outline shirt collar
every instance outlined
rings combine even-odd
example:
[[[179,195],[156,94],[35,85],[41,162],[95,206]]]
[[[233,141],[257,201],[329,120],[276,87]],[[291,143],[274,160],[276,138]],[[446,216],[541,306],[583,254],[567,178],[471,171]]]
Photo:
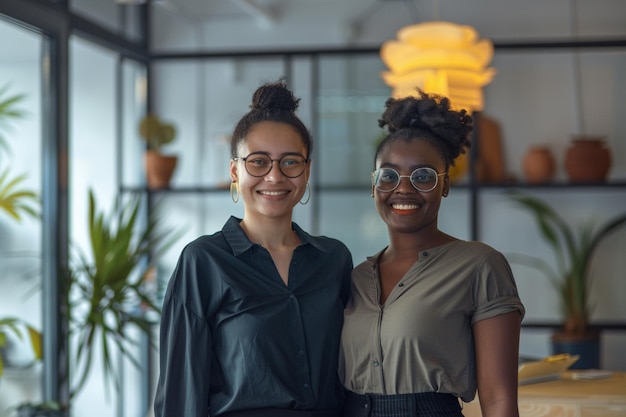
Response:
[[[225,238],[231,247],[234,255],[238,256],[251,248],[254,244],[249,239],[239,224],[241,219],[231,215],[222,230]],[[327,252],[327,250],[318,239],[310,235],[300,228],[297,224],[292,222],[292,227],[296,232],[302,243],[302,246],[309,244],[322,252]]]

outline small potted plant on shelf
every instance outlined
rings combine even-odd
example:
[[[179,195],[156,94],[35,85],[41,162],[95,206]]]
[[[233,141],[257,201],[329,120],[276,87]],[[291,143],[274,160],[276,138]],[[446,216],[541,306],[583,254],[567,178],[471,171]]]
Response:
[[[145,164],[147,185],[151,189],[159,189],[168,187],[172,176],[177,165],[178,157],[173,155],[164,155],[162,152],[163,146],[171,143],[175,140],[176,134],[176,129],[173,124],[162,121],[159,117],[154,114],[147,114],[141,121],[139,127],[139,132],[141,136],[146,142]]]
[[[600,336],[598,332],[589,330],[589,322],[591,311],[589,296],[592,273],[590,269],[591,260],[599,244],[610,234],[626,223],[626,213],[618,215],[600,225],[587,224],[578,228],[568,224],[560,215],[541,199],[531,196],[518,193],[511,193],[510,197],[514,203],[527,210],[533,215],[542,238],[552,248],[556,261],[556,269],[542,259],[520,254],[508,254],[511,261],[528,265],[542,271],[556,290],[559,295],[563,317],[563,327],[552,335],[553,354],[564,353],[579,354],[581,359],[571,368],[599,368],[599,348]]]

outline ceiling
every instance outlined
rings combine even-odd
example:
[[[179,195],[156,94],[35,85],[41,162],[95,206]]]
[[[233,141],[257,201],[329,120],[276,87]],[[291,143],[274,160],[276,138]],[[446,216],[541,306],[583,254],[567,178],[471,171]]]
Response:
[[[277,49],[321,48],[334,47],[377,46],[386,40],[394,38],[398,29],[405,25],[438,18],[438,0],[150,0],[152,7],[152,42],[155,49],[183,51],[196,48],[208,50],[251,50],[271,47]],[[147,0],[120,0],[137,2]],[[196,41],[195,47],[188,39]],[[462,0],[451,0],[455,3]]]
[[[180,16],[202,20],[251,19],[262,25],[271,25],[276,23],[290,15],[299,11],[305,11],[313,4],[317,10],[325,10],[330,15],[341,16],[346,20],[357,21],[368,18],[384,7],[403,8],[405,13],[413,14],[414,20],[418,21],[417,10],[417,0],[152,0],[155,7],[162,8]],[[143,0],[120,0],[134,2]]]

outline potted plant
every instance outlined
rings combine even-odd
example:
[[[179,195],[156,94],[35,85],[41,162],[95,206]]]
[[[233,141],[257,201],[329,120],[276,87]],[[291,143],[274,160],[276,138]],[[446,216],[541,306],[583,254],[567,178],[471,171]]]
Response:
[[[88,225],[90,250],[89,257],[77,250],[72,258],[67,284],[67,299],[71,356],[73,360],[72,384],[70,391],[70,399],[83,387],[93,368],[96,346],[101,349],[103,367],[106,382],[113,382],[114,386],[118,387],[112,356],[114,349],[138,364],[129,350],[130,344],[124,329],[133,325],[147,335],[151,330],[151,322],[145,312],[150,311],[158,313],[160,309],[154,304],[152,290],[145,285],[143,278],[149,274],[160,254],[172,245],[178,237],[169,230],[158,230],[158,207],[150,211],[145,225],[139,216],[140,198],[132,198],[109,216],[97,208],[94,192],[90,189]]]
[[[626,212],[618,215],[598,226],[591,223],[578,227],[568,224],[560,215],[541,199],[531,196],[513,192],[510,197],[514,203],[527,210],[533,215],[542,238],[551,248],[556,260],[556,268],[540,258],[517,254],[509,255],[511,261],[526,264],[543,272],[559,295],[563,318],[563,328],[552,335],[553,353],[562,353],[579,354],[581,359],[571,368],[599,368],[599,333],[589,329],[589,322],[591,311],[589,300],[589,294],[592,277],[590,266],[595,250],[605,237],[626,223]]]
[[[173,124],[164,122],[157,116],[153,114],[147,114],[141,121],[139,127],[139,132],[141,136],[146,142],[145,164],[147,185],[151,189],[159,189],[168,187],[177,164],[178,156],[164,155],[162,151],[163,146],[171,143],[175,140],[176,134],[176,129]]]

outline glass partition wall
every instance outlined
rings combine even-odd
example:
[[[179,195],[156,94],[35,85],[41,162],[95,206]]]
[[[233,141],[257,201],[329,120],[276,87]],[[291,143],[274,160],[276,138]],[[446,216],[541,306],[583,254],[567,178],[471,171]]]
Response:
[[[74,397],[70,393],[76,385],[76,340],[68,339],[71,324],[62,313],[66,309],[64,292],[70,260],[78,251],[90,258],[87,230],[87,191],[93,190],[102,211],[109,212],[124,197],[118,192],[121,182],[143,174],[138,156],[143,148],[136,129],[147,108],[147,65],[142,6],[112,4],[116,13],[86,12],[100,2],[90,2],[71,8],[68,1],[25,1],[0,3],[0,29],[3,41],[0,62],[0,89],[7,85],[6,95],[25,94],[18,107],[24,110],[24,117],[1,125],[12,153],[6,155],[3,147],[0,156],[0,178],[12,178],[25,173],[19,187],[34,191],[38,199],[37,218],[25,217],[18,223],[0,209],[0,279],[0,320],[6,315],[24,320],[43,333],[43,360],[30,363],[28,356],[11,358],[0,380],[0,414],[4,415],[22,403],[58,402],[71,404],[71,415],[114,415],[120,417],[146,414],[150,401],[145,366],[140,370],[116,352],[111,352],[119,390],[106,383],[99,368],[103,352],[95,348],[94,368],[84,388]],[[143,338],[129,331],[126,338],[137,342],[130,350],[140,362],[144,360],[148,344]],[[93,13],[110,23],[92,21]],[[10,166],[10,177],[2,177],[3,169]]]
[[[146,82],[146,68],[134,61],[122,58],[114,51],[77,37],[71,37],[70,42],[70,71],[69,120],[69,159],[71,166],[69,173],[70,253],[71,260],[76,255],[92,257],[89,229],[89,192],[93,193],[97,209],[112,216],[114,208],[130,197],[118,194],[122,177],[131,178],[141,172],[140,149],[142,145],[136,131],[140,119],[146,110],[146,92],[140,86]],[[118,357],[119,351],[108,352],[113,358],[113,379],[108,379],[102,366],[102,342],[98,340],[90,378],[72,401],[73,415],[87,415],[95,406],[104,415],[124,416],[129,415],[141,415],[148,407],[146,396],[141,394],[141,377],[132,362],[126,358]],[[70,357],[75,357],[81,342],[73,336],[70,340],[69,349]],[[130,343],[127,347],[132,357],[139,358],[144,354],[140,348]],[[128,328],[127,338],[139,346],[141,339]],[[130,156],[136,157],[134,165],[123,163]],[[77,381],[72,378],[71,387],[77,386]],[[110,339],[108,348],[115,348]]]
[[[44,38],[39,34],[0,19],[0,39],[12,41],[3,44],[0,60],[0,287],[0,344],[3,366],[3,370],[0,374],[0,413],[17,402],[41,398],[42,363],[31,366],[36,356],[30,341],[26,336],[25,324],[31,326],[39,333],[43,332],[41,292],[42,282],[42,235],[41,208],[38,202],[42,193],[42,167],[38,162],[42,160],[42,56],[44,48]],[[31,193],[36,198],[20,197],[14,194],[23,191]],[[21,209],[21,205],[32,208],[37,215],[32,215]],[[16,327],[14,332],[9,322],[12,318]]]

